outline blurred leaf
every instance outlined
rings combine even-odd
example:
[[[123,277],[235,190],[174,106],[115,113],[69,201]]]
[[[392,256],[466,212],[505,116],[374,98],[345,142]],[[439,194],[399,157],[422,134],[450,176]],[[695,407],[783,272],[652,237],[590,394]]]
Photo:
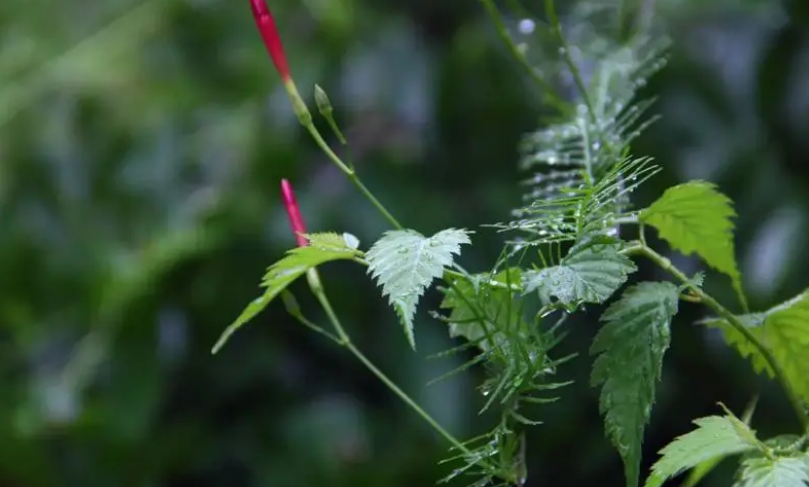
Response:
[[[765,312],[739,316],[739,318],[748,329],[772,354],[785,374],[788,381],[803,401],[809,402],[809,336],[809,290],[800,295]],[[761,352],[740,332],[723,319],[713,319],[702,322],[707,325],[721,329],[727,343],[735,347],[743,357],[749,357],[756,371],[760,373],[766,371],[770,377],[774,377],[774,372]]]

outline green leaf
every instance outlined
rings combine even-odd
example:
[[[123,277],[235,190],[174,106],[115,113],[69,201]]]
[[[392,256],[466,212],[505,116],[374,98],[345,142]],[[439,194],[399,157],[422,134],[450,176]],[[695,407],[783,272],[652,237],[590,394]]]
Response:
[[[573,246],[559,265],[537,270],[524,272],[523,280],[526,293],[538,290],[542,301],[549,304],[554,297],[566,306],[575,305],[582,302],[599,303],[606,301],[618,288],[626,282],[628,274],[638,270],[631,260],[619,252],[621,246],[613,239],[599,237]]]
[[[756,454],[752,454],[743,459],[737,473],[737,479],[733,487],[809,487],[809,456],[804,452],[799,455],[789,456],[769,456],[762,452],[757,452]]]
[[[681,485],[681,487],[694,487],[720,463],[724,460],[726,456],[717,456],[701,462],[692,468],[688,476]],[[744,412],[741,419],[744,424],[749,426],[750,424],[759,399],[757,394],[749,403]]]
[[[475,342],[482,351],[488,351],[503,338],[503,331],[510,327],[514,318],[521,319],[516,313],[517,307],[510,290],[487,285],[487,280],[505,284],[515,284],[520,282],[521,272],[520,268],[510,268],[492,276],[490,272],[471,276],[471,280],[455,280],[452,288],[448,289],[440,305],[441,309],[452,309],[449,318],[449,333],[451,337],[462,337],[471,342]]]
[[[661,457],[652,468],[652,472],[644,487],[659,487],[669,478],[673,477],[704,462],[757,449],[760,445],[756,439],[755,434],[745,423],[730,414],[726,416],[712,416],[698,419],[694,421],[698,428],[684,435],[680,436],[660,451]]]
[[[600,318],[607,324],[596,335],[589,353],[597,355],[590,380],[593,386],[603,385],[600,400],[600,411],[605,417],[605,431],[617,449],[624,462],[627,487],[636,487],[639,483],[641,451],[644,427],[649,418],[654,398],[656,382],[661,378],[662,360],[670,342],[670,320],[677,313],[678,289],[673,284],[661,282],[643,282],[627,289],[619,301],[612,304]]]
[[[657,228],[660,237],[669,242],[673,248],[688,256],[695,252],[708,264],[717,270],[730,276],[734,288],[744,308],[747,306],[742,287],[741,276],[736,265],[733,236],[734,225],[732,220],[736,215],[729,198],[716,190],[714,184],[703,181],[693,181],[667,189],[661,197],[640,214],[641,221]]]
[[[809,289],[802,294],[765,312],[738,316],[741,321],[752,335],[770,351],[794,390],[804,402],[809,403],[809,328]],[[766,372],[770,377],[774,377],[774,372],[759,349],[743,334],[723,319],[713,319],[702,322],[709,326],[719,328],[722,332],[727,343],[735,347],[742,356],[750,358],[757,373]]]
[[[410,345],[415,348],[413,325],[418,300],[434,279],[441,276],[445,268],[452,265],[454,256],[460,253],[460,245],[471,243],[467,230],[446,229],[428,238],[413,230],[400,230],[386,232],[382,238],[375,243],[366,255],[369,266],[368,272],[375,278],[400,318]]]
[[[226,328],[213,348],[212,353],[217,353],[224,345],[232,334],[258,314],[274,299],[293,282],[314,267],[334,260],[351,260],[362,257],[363,253],[350,245],[343,236],[336,233],[318,233],[306,235],[310,245],[303,247],[297,247],[288,251],[286,256],[268,268],[261,284],[266,289],[262,296],[254,300],[246,307],[235,321]]]

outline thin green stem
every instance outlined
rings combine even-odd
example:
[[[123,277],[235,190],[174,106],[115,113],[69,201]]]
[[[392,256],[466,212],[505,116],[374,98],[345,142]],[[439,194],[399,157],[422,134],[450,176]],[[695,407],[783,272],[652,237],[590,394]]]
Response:
[[[304,125],[317,144],[321,149],[329,158],[349,179],[371,203],[395,228],[401,230],[402,226],[385,207],[367,188],[360,180],[353,169],[343,162],[341,158],[330,148],[313,123],[309,123]]]
[[[618,24],[618,29],[617,33],[619,38],[624,39],[630,37],[632,28],[627,21],[629,16],[630,4],[634,4],[635,0],[620,0],[619,2],[617,18]]]
[[[483,283],[489,287],[509,290],[513,292],[522,292],[522,287],[515,285],[510,284],[497,281],[493,279],[489,279]],[[462,279],[468,281],[469,277],[466,275],[456,271],[449,269],[445,269],[444,272],[447,276],[454,278]]]
[[[694,285],[688,277],[676,267],[672,263],[669,259],[662,256],[648,246],[643,245],[642,250],[643,254],[661,268],[669,273],[691,290],[704,304],[727,322],[758,350],[768,365],[774,372],[778,380],[781,384],[802,425],[806,431],[809,431],[809,415],[799,397],[787,378],[783,369],[773,354],[748,328],[741,320],[698,286]]]
[[[379,369],[354,345],[333,309],[318,276],[316,269],[311,269],[307,276],[311,290],[321,305],[339,338],[339,344],[347,349],[374,375],[439,434],[465,455],[471,456],[472,452],[456,438],[446,430],[419,405],[403,391]]]
[[[289,299],[285,299],[285,303],[288,314],[304,326],[338,344],[342,344],[342,339],[319,326],[304,316],[301,311],[297,307],[297,303],[295,303],[295,307],[288,305]]]
[[[585,85],[581,76],[580,71],[573,60],[570,47],[562,31],[561,24],[555,10],[554,0],[545,0],[546,14],[552,30],[555,34],[559,43],[565,61],[572,75],[583,100],[585,104],[589,115],[593,122],[597,122],[597,116]]]
[[[408,406],[415,412],[439,434],[465,455],[472,455],[472,452],[450,433],[447,431],[420,406],[403,391],[368,359],[353,343],[348,342],[345,346],[360,362],[395,394]]]
[[[542,77],[528,62],[525,55],[514,42],[510,35],[499,11],[493,0],[480,0],[486,10],[493,24],[498,35],[511,54],[526,70],[531,77],[546,95],[546,101],[564,114],[570,110],[565,102],[556,96],[555,92],[549,82]]]

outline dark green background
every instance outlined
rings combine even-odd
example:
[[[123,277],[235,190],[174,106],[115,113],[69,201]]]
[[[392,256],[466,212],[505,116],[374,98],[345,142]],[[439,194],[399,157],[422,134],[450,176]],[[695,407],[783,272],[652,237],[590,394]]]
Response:
[[[102,1],[2,0],[0,14],[0,487],[358,486],[427,486],[452,469],[438,464],[448,446],[343,351],[298,326],[275,303],[215,357],[208,352],[222,330],[255,295],[264,268],[294,244],[280,202],[279,179],[292,179],[310,230],[349,231],[369,246],[387,225],[326,160],[299,127],[253,25],[247,1],[197,0]],[[427,233],[455,225],[479,230],[460,262],[469,270],[485,270],[496,257],[503,236],[477,226],[503,220],[519,201],[516,145],[521,135],[540,124],[539,95],[499,43],[479,3],[471,0],[276,0],[272,4],[298,85],[310,101],[315,81],[330,93],[364,181],[406,225]],[[674,42],[670,63],[648,86],[663,117],[635,146],[635,153],[654,155],[664,171],[635,196],[637,205],[648,204],[668,186],[696,177],[714,181],[738,204],[737,252],[752,306],[759,310],[799,293],[809,282],[809,14],[806,2],[659,0],[655,18],[670,29]],[[424,387],[461,358],[428,360],[428,355],[452,346],[443,325],[420,312],[416,328],[419,352],[411,353],[392,312],[359,267],[335,263],[321,269],[328,293],[361,348],[449,429],[464,439],[491,426],[490,418],[477,418],[479,372]],[[646,444],[645,464],[695,417],[715,413],[720,400],[739,413],[755,393],[763,394],[754,424],[764,436],[794,431],[796,424],[779,389],[761,379],[716,336],[691,323],[705,315],[697,305],[682,304]],[[594,315],[570,321],[571,335],[559,351],[582,353],[559,374],[575,381],[557,403],[538,412],[546,424],[533,429],[529,441],[530,485],[623,486],[620,460],[603,435],[594,390],[588,386],[587,346],[598,326]],[[726,278],[712,275],[706,286],[725,303],[734,304]],[[729,485],[732,463],[726,463],[704,485]],[[293,287],[303,307],[320,320],[302,282]],[[701,268],[695,259],[674,259],[689,274]],[[663,279],[661,273],[642,264],[640,278]],[[421,309],[436,309],[440,296],[431,291]]]

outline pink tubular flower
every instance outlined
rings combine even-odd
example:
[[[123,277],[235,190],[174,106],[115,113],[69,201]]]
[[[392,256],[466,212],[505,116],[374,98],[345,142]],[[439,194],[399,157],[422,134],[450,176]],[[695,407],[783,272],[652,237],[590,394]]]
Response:
[[[272,14],[264,0],[250,0],[252,13],[263,40],[266,48],[271,57],[276,69],[285,83],[290,80],[291,76],[283,46],[274,21]]]
[[[290,182],[286,179],[282,179],[281,186],[284,203],[289,219],[292,230],[296,237],[298,246],[304,246],[308,245],[308,242],[304,235],[306,230],[294,192]]]
[[[307,127],[311,125],[311,116],[292,79],[290,70],[280,37],[273,16],[264,0],[251,0],[251,11],[266,48],[271,57],[276,69],[281,77],[292,104],[293,109],[301,124]]]

